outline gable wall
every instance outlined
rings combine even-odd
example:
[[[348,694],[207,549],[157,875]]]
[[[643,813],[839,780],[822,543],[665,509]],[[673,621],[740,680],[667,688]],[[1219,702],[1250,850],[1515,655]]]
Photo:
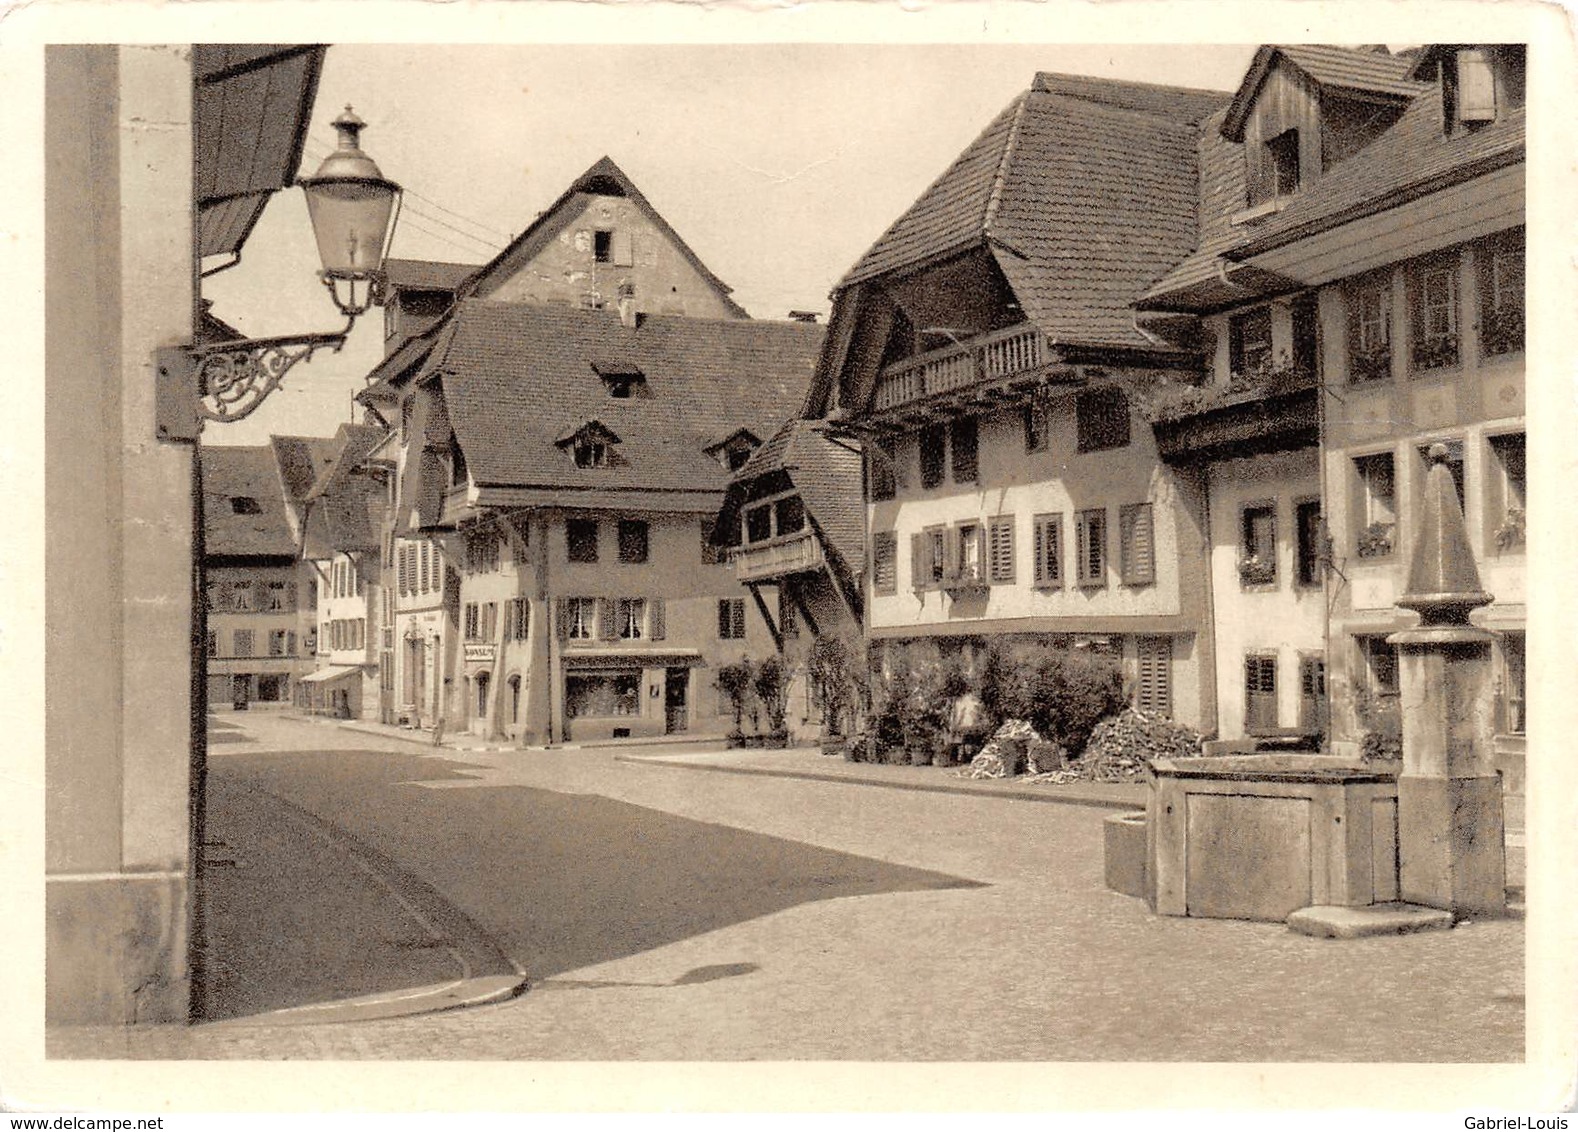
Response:
[[[721,295],[629,198],[582,194],[565,205],[573,215],[561,232],[531,261],[482,297],[505,302],[582,304],[583,296],[596,293],[608,308],[616,307],[620,282],[634,283],[637,308],[640,312],[710,318],[734,317]],[[618,234],[629,233],[633,264],[597,263],[594,257],[594,232],[603,228]]]

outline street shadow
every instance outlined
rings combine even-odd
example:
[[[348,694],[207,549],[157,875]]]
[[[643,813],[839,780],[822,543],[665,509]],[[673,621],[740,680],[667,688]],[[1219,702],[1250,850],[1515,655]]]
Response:
[[[981,887],[979,882],[671,814],[604,797],[509,785],[434,791],[428,783],[471,779],[469,764],[386,750],[235,754],[210,768],[209,837],[223,842],[241,865],[208,871],[205,881],[206,959],[209,1019],[434,983],[457,975],[457,955],[470,967],[513,963],[534,981],[645,951],[814,901],[888,893]],[[749,974],[755,965],[746,963],[696,969],[669,986]]]

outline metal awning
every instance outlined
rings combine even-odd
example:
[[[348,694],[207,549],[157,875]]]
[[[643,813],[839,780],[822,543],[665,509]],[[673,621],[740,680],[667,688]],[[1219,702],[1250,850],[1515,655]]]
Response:
[[[196,120],[194,183],[200,257],[239,253],[272,194],[295,183],[325,52],[325,46],[202,44],[193,47],[194,113]]]
[[[363,670],[359,667],[345,666],[331,666],[324,669],[317,670],[298,679],[298,684],[322,683],[327,684],[338,680],[361,675]]]

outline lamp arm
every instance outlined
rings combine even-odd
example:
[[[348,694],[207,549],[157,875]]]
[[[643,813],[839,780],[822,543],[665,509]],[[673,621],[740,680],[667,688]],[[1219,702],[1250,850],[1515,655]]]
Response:
[[[205,420],[227,422],[245,419],[279,386],[295,364],[310,359],[318,350],[340,351],[356,318],[350,316],[344,328],[337,332],[237,340],[198,346],[166,348],[155,351],[157,396],[156,433],[161,440],[195,440]]]

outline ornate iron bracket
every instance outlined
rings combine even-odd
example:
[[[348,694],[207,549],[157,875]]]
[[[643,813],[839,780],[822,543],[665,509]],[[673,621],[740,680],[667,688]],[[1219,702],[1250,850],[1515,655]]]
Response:
[[[290,369],[323,348],[337,353],[346,341],[351,322],[340,332],[229,341],[200,346],[156,349],[156,436],[162,440],[196,440],[205,420],[227,422],[247,418],[281,384]]]

